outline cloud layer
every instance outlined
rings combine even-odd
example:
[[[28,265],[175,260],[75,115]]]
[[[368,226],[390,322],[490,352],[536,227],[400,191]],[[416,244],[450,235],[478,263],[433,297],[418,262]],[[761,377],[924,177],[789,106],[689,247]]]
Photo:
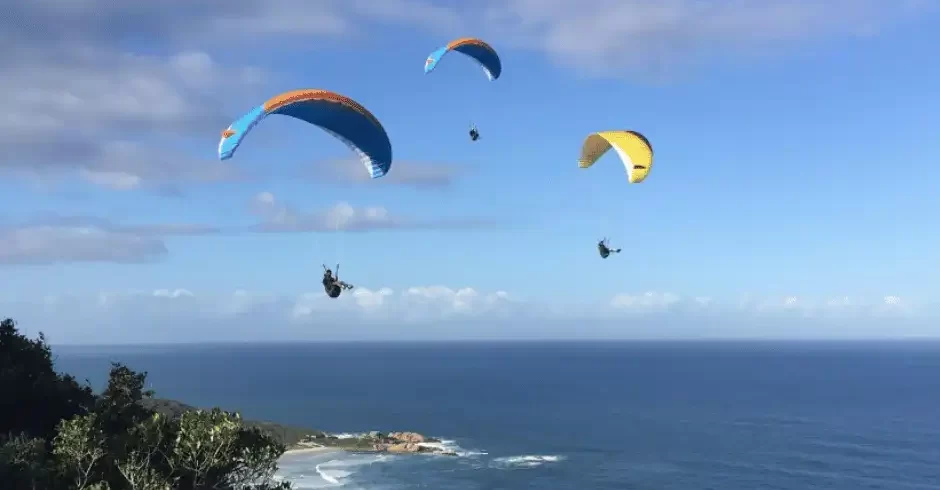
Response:
[[[162,2],[85,0],[77,3],[39,0],[8,5],[13,10],[0,18],[0,38],[4,75],[0,83],[0,101],[6,109],[0,119],[0,170],[44,178],[76,176],[94,185],[120,190],[149,188],[178,193],[181,185],[245,179],[235,168],[213,160],[190,157],[167,141],[187,135],[213,136],[232,119],[229,103],[255,93],[272,74],[256,66],[233,63],[232,50],[287,49],[284,40],[354,39],[368,43],[382,43],[375,33],[386,35],[396,29],[415,30],[445,39],[454,32],[477,32],[500,47],[526,49],[572,69],[566,74],[610,76],[643,73],[659,74],[739,54],[766,54],[804,42],[836,37],[871,35],[940,8],[930,0],[768,0],[757,2],[742,0],[603,0],[593,1],[488,0],[472,3],[437,2],[426,0],[271,0],[263,2],[244,0],[167,1]],[[388,183],[427,187],[446,187],[456,175],[452,166],[415,166],[403,161],[389,176]],[[340,170],[333,176],[350,182],[359,179]],[[132,46],[152,46],[146,53]]]
[[[460,166],[448,163],[428,163],[405,161],[395,161],[393,165],[394,171],[390,171],[387,175],[377,181],[371,178],[367,173],[363,172],[361,162],[352,160],[336,160],[314,164],[304,169],[302,176],[309,178],[315,182],[328,181],[349,184],[366,184],[376,186],[397,185],[411,187],[417,189],[443,189],[449,187],[460,177],[466,173],[466,169]]]
[[[461,230],[491,228],[498,225],[497,221],[483,218],[464,218],[430,219],[396,215],[380,205],[357,208],[345,202],[338,203],[328,209],[308,211],[298,209],[280,201],[271,192],[260,192],[249,201],[248,211],[259,219],[256,223],[245,226],[233,226],[175,223],[139,225],[117,224],[103,219],[77,216],[69,217],[58,216],[42,218],[25,223],[0,225],[0,265],[28,264],[33,265],[78,262],[146,263],[162,259],[170,253],[164,241],[172,236],[231,235],[262,233],[308,233],[435,230]]]
[[[209,0],[197,4],[174,0],[155,5],[139,1],[119,3],[94,0],[64,4],[44,0],[18,3],[0,21],[0,42],[5,48],[0,55],[5,74],[0,83],[0,101],[6,108],[0,120],[0,171],[44,180],[78,177],[91,185],[122,191],[146,188],[179,195],[183,186],[247,179],[236,167],[216,161],[209,156],[197,158],[182,150],[185,141],[212,138],[231,120],[232,102],[255,96],[270,75],[258,67],[219,62],[248,31],[254,40],[248,48],[261,49],[265,37],[346,35],[357,23],[356,17],[376,10],[380,19],[408,20],[397,10],[369,7],[368,2],[308,2],[276,0],[270,3]],[[406,162],[392,181],[421,187],[446,185],[453,173],[433,174],[419,167],[411,173]],[[415,15],[414,22],[434,21],[433,7]],[[150,45],[146,54],[128,47]]]
[[[923,313],[925,305],[893,295],[886,295],[879,298],[853,298],[846,296],[822,299],[793,296],[770,298],[744,297],[734,301],[717,301],[713,298],[706,296],[684,297],[671,293],[646,292],[642,294],[618,294],[611,299],[609,305],[613,311],[631,313],[691,313],[745,311],[760,316],[773,316],[777,315],[813,318],[850,318],[859,317],[866,318],[883,316],[892,317],[902,317]]]
[[[393,215],[384,207],[374,206],[357,209],[342,201],[324,212],[306,212],[298,210],[286,203],[281,203],[271,192],[261,192],[254,197],[251,204],[251,211],[262,218],[262,223],[251,228],[252,231],[280,233],[289,232],[365,231],[388,230],[472,229],[493,227],[497,224],[495,220],[480,218],[425,219]]]
[[[940,337],[937,305],[889,296],[867,299],[838,298],[811,302],[790,297],[720,301],[701,297],[686,298],[670,293],[621,294],[612,298],[609,304],[582,309],[568,305],[533,302],[504,291],[483,292],[470,287],[436,286],[415,286],[403,289],[358,287],[335,300],[326,297],[320,289],[288,296],[239,290],[224,294],[200,293],[181,288],[79,295],[55,295],[31,299],[8,298],[0,302],[1,315],[12,316],[33,330],[42,329],[57,343],[108,343],[321,340],[449,340],[472,339],[666,339],[774,338],[821,339]]]
[[[0,101],[7,109],[0,119],[0,150],[4,155],[0,167],[8,171],[44,178],[79,176],[89,183],[117,190],[127,190],[150,186],[173,190],[181,184],[217,182],[241,178],[235,169],[214,160],[194,158],[166,143],[167,138],[213,134],[229,119],[222,107],[223,96],[239,94],[260,83],[260,72],[247,68],[224,68],[205,53],[197,51],[180,52],[167,57],[147,56],[118,52],[107,46],[83,45],[81,37],[75,44],[11,44],[0,57],[7,67],[0,83]]]
[[[0,301],[2,315],[11,316],[30,328],[41,328],[59,343],[123,343],[158,342],[376,339],[412,338],[435,337],[435,328],[478,322],[483,318],[496,319],[512,316],[520,305],[504,291],[484,293],[468,287],[418,286],[399,291],[388,288],[373,289],[358,287],[337,299],[328,298],[321,289],[289,296],[239,290],[225,294],[198,294],[182,288],[80,295],[71,294],[51,295],[44,298]],[[90,326],[83,331],[75,330],[78,324]]]
[[[428,33],[444,41],[455,32],[477,32],[501,49],[520,49],[558,64],[561,76],[669,75],[722,59],[771,56],[815,41],[873,35],[940,8],[931,0],[712,0],[554,0],[482,0],[478,2],[436,2],[425,0],[221,0],[144,2],[34,0],[7,4],[8,13],[0,17],[1,63],[0,172],[44,180],[78,178],[89,184],[118,191],[149,189],[178,194],[184,186],[254,179],[234,166],[189,153],[192,139],[214,138],[244,104],[229,105],[267,91],[265,84],[279,74],[230,53],[296,45],[313,50],[331,40],[378,44],[395,29]],[[678,332],[688,336],[867,336],[937,334],[925,319],[936,319],[931,305],[891,296],[865,301],[853,298],[812,301],[797,297],[727,301],[662,293],[622,294],[588,312],[566,305],[539,305],[515,299],[504,292],[433,286],[399,290],[360,288],[333,302],[318,292],[281,296],[240,291],[223,295],[194,294],[184,289],[49,298],[0,304],[23,322],[33,321],[67,342],[93,337],[99,342],[353,338],[656,337]],[[72,262],[151,263],[168,255],[168,237],[220,234],[442,229],[462,229],[494,225],[485,219],[438,220],[400,215],[381,206],[356,207],[344,202],[324,210],[301,210],[269,193],[259,193],[250,204],[257,222],[244,226],[185,224],[131,225],[84,217],[56,217],[0,227],[0,265]],[[442,189],[462,174],[458,166],[401,161],[381,184]],[[335,162],[311,170],[336,181],[355,184],[364,177],[357,167]]]
[[[773,54],[786,47],[836,37],[871,35],[939,7],[936,3],[920,0],[885,2],[874,0],[721,0],[704,2],[696,0],[602,0],[588,3],[569,0],[546,2],[535,0],[510,0],[491,3],[485,15],[492,32],[513,44],[540,51],[554,60],[590,75],[658,74],[731,56]]]

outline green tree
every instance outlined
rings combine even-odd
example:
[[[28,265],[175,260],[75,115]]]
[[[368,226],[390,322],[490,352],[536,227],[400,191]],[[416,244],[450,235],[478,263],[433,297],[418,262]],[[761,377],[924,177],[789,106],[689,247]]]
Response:
[[[51,440],[60,420],[85,413],[95,400],[90,386],[81,385],[71,376],[57,374],[54,369],[51,351],[42,332],[35,341],[19,333],[13,319],[5,319],[0,324],[0,439],[23,433],[29,436]]]
[[[144,390],[147,372],[137,373],[121,363],[112,363],[107,385],[97,399],[94,408],[97,427],[105,437],[105,446],[109,457],[102,461],[100,469],[105,480],[114,488],[118,488],[126,481],[118,466],[118,462],[128,458],[127,448],[139,445],[134,442],[135,435],[140,433],[136,428],[154,415],[152,411],[147,409],[140,404],[144,399],[152,396],[152,391]]]
[[[121,364],[112,364],[108,384],[99,396],[94,396],[90,388],[78,384],[72,377],[55,373],[51,352],[42,334],[34,341],[18,332],[12,319],[0,323],[0,488],[15,490],[273,490],[290,489],[290,484],[274,482],[272,477],[285,447],[269,434],[259,429],[246,427],[238,415],[219,410],[187,412],[178,418],[164,417],[141,405],[153,393],[145,389],[146,372],[138,373]]]
[[[285,450],[284,446],[269,436],[256,429],[245,428],[238,414],[229,413],[216,408],[210,411],[197,411],[184,413],[179,421],[179,428],[171,460],[184,485],[180,488],[246,488],[252,485],[270,485],[272,477],[277,468],[277,461]]]
[[[48,490],[54,486],[55,473],[49,457],[46,442],[38,438],[31,438],[22,434],[8,439],[0,448],[0,482],[3,482],[4,488],[31,490]]]
[[[128,439],[128,444],[123,451],[124,456],[117,464],[117,468],[131,490],[164,490],[176,487],[177,477],[173,474],[172,463],[166,459],[172,452],[178,425],[160,414],[153,414],[150,419],[140,423],[132,429],[131,435]]]
[[[75,490],[83,490],[93,484],[102,482],[100,468],[107,455],[105,434],[99,429],[96,414],[88,414],[60,421],[58,433],[54,440],[54,453],[68,476],[72,478]]]

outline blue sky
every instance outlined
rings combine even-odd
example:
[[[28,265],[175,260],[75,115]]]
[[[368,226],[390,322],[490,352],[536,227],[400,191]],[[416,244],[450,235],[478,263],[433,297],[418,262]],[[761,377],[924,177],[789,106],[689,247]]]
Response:
[[[551,329],[498,328],[493,337],[655,336],[662,324],[703,323],[701,308],[741,328],[679,329],[687,336],[802,336],[806,329],[785,327],[812,315],[821,336],[877,336],[875,325],[893,325],[889,335],[935,335],[938,259],[937,242],[940,72],[933,51],[940,41],[940,13],[934,3],[854,1],[695,2],[686,0],[597,2],[486,2],[362,1],[317,3],[227,1],[224,13],[206,4],[86,2],[66,9],[25,4],[14,17],[32,20],[2,27],[7,78],[1,82],[9,117],[0,122],[4,201],[0,247],[7,315],[40,324],[66,342],[266,338],[247,327],[243,309],[267,314],[276,338],[321,338],[302,323],[328,317],[363,326],[352,338],[394,338],[381,325],[411,325],[410,337],[479,337],[479,322],[508,326],[550,312]],[[215,159],[219,133],[228,123],[274,94],[298,88],[326,88],[357,99],[381,120],[393,142],[395,161],[388,177],[370,182],[345,145],[316,129],[287,118],[269,118],[253,132],[230,162]],[[610,128],[642,131],[656,148],[654,170],[644,183],[630,186],[615,154],[588,170],[577,169],[577,153],[586,134]],[[472,61],[455,53],[425,76],[423,60],[435,48],[465,34],[483,37],[499,51],[505,67],[501,79],[490,83]],[[337,263],[359,292],[334,302],[318,296],[320,263]],[[369,231],[322,232],[338,206],[352,208],[351,224]],[[601,237],[642,253],[599,260],[593,243]],[[256,232],[278,212],[302,223],[303,232]],[[187,331],[169,333],[151,312],[171,311]],[[103,328],[80,334],[67,321],[80,313]],[[576,326],[598,315],[608,327],[589,333]],[[473,120],[484,137],[472,144],[465,133]],[[168,296],[189,300],[185,307],[167,307]],[[228,313],[208,323],[206,316],[220,308]],[[432,324],[462,325],[443,334]],[[752,320],[771,311],[773,320]]]

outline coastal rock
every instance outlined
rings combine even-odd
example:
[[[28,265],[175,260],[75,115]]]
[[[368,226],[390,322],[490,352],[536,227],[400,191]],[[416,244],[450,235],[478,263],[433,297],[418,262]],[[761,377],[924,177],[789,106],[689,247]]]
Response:
[[[402,443],[387,445],[385,450],[390,453],[413,453],[424,452],[427,450],[416,443],[406,442],[408,443]]]
[[[415,432],[393,432],[388,434],[388,438],[397,441],[408,443],[420,443],[427,442],[427,438],[423,435]]]
[[[403,443],[381,444],[373,444],[372,450],[378,452],[384,452],[400,454],[414,454],[418,453],[444,455],[449,456],[458,456],[454,450],[431,446],[424,445],[420,443],[411,443],[405,442]]]
[[[371,431],[351,437],[339,437],[335,435],[323,433],[310,435],[294,447],[296,448],[329,447],[351,451],[382,452],[405,454],[431,454],[457,456],[456,452],[440,444],[440,440],[425,436],[419,433],[403,431],[385,434],[379,431]]]

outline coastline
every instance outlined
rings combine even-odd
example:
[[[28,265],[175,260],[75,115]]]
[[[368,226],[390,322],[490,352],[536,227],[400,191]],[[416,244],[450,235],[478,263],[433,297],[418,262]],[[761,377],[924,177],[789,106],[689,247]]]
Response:
[[[416,432],[387,432],[371,431],[367,433],[335,435],[318,431],[289,446],[289,450],[298,450],[309,449],[314,452],[329,449],[360,453],[435,454],[440,455],[457,456],[456,451],[442,443],[439,439],[428,437]]]
[[[286,450],[282,456],[288,456],[302,454],[313,454],[334,452],[338,452],[345,451],[341,448],[331,447],[318,446],[320,447],[309,447],[297,446]]]
[[[363,433],[348,433],[332,434],[322,431],[303,427],[289,426],[268,421],[242,420],[246,426],[262,430],[276,439],[286,447],[284,455],[307,454],[334,451],[342,451],[358,453],[432,454],[448,456],[457,456],[455,449],[443,444],[441,440],[415,432],[404,431],[400,432],[391,432],[371,431]],[[199,408],[169,399],[148,398],[141,401],[142,405],[166,416],[175,418],[189,411],[197,410]]]

